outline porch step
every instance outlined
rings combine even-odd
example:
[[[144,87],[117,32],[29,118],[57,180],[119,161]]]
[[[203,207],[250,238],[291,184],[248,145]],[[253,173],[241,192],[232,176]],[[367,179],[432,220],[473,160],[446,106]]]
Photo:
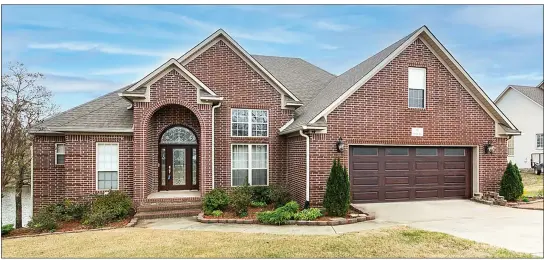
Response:
[[[136,213],[135,218],[142,219],[146,219],[167,218],[185,217],[190,216],[196,216],[202,211],[199,209],[184,209],[180,210],[174,210],[160,211],[140,212]]]
[[[194,202],[183,202],[167,203],[163,202],[155,203],[145,203],[139,206],[137,210],[139,212],[150,212],[167,211],[171,211],[189,209],[196,209],[200,210],[202,206],[202,202],[198,201]]]

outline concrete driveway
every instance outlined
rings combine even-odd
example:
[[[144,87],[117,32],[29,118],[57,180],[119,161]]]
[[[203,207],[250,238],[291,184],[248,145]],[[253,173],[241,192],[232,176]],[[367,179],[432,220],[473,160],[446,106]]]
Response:
[[[376,222],[384,224],[402,224],[421,229],[446,233],[452,235],[509,249],[514,251],[530,253],[543,258],[544,236],[544,215],[542,210],[530,210],[486,205],[466,200],[447,200],[443,201],[401,202],[386,203],[354,204],[357,208],[376,213]]]

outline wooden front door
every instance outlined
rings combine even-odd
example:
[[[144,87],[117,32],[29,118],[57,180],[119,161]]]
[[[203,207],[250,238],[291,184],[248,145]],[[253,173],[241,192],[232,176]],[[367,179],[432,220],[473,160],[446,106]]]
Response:
[[[160,147],[159,156],[160,167],[159,172],[159,190],[198,190],[198,153],[197,146],[191,145],[164,145]]]

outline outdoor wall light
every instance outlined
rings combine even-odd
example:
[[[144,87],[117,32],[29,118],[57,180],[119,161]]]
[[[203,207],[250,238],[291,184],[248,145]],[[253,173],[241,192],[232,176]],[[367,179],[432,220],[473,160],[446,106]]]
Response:
[[[342,153],[344,150],[344,143],[341,137],[339,137],[338,141],[336,143],[337,152]]]
[[[495,150],[495,148],[493,144],[492,145],[492,141],[488,141],[487,145],[486,143],[484,147],[485,149],[485,153],[488,154],[493,154]]]

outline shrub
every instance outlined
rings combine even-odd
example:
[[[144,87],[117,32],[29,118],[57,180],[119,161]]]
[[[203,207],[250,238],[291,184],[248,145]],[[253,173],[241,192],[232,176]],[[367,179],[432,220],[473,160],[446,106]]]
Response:
[[[83,216],[84,220],[83,224],[90,225],[94,227],[102,226],[110,222],[117,220],[122,219],[126,217],[132,213],[132,200],[128,195],[121,191],[111,191],[107,194],[101,195],[96,196],[90,208],[90,211]]]
[[[522,200],[524,202],[529,202],[529,199],[527,197],[523,197]]]
[[[251,201],[251,202],[250,206],[252,207],[256,207],[260,208],[265,207],[268,205],[264,202],[258,201]]]
[[[334,159],[333,164],[329,177],[327,181],[326,192],[324,198],[323,205],[326,209],[329,216],[344,216],[348,213],[350,198],[350,186],[346,168],[342,166],[342,165],[339,159]]]
[[[36,214],[32,217],[31,221],[28,222],[28,227],[40,231],[52,231],[56,229],[58,225],[57,224],[57,217],[54,212],[51,211],[51,207],[47,207],[42,209]]]
[[[12,224],[5,224],[7,225],[2,225],[1,230],[1,235],[5,235],[9,234],[13,229],[14,231],[14,225]]]
[[[523,187],[522,178],[520,172],[517,166],[511,162],[509,162],[503,175],[500,184],[500,189],[499,194],[509,201],[514,201],[518,199],[523,193],[524,185]]]
[[[281,186],[274,185],[269,187],[269,203],[273,203],[274,204],[276,208],[278,208],[284,205],[288,202],[291,201],[291,195],[286,189]]]
[[[86,203],[77,203],[67,199],[61,203],[50,205],[46,207],[47,211],[54,215],[57,221],[63,221],[78,220],[82,219],[83,215],[89,210],[89,205]]]
[[[251,197],[252,201],[261,202],[270,203],[270,188],[267,186],[253,186],[251,187],[250,187],[252,195]]]
[[[204,213],[208,215],[212,213],[213,211],[218,210],[223,210],[228,206],[229,202],[229,198],[226,192],[222,189],[213,189],[208,193],[204,196],[203,205],[203,207]]]
[[[224,213],[220,210],[215,210],[211,212],[211,215],[215,217],[218,217],[222,215]]]
[[[237,215],[241,217],[246,216],[247,216],[247,208],[250,206],[251,202],[251,191],[247,183],[246,184],[238,187],[233,188],[233,190],[230,196],[230,204],[231,206],[234,210]]]
[[[297,220],[314,220],[322,216],[320,209],[314,208],[308,208],[310,209],[305,209],[299,212],[294,214],[294,219]]]
[[[285,224],[289,220],[291,220],[300,207],[295,201],[290,201],[285,205],[276,209],[273,211],[269,211],[261,212],[257,213],[257,220],[262,223],[280,225]]]

